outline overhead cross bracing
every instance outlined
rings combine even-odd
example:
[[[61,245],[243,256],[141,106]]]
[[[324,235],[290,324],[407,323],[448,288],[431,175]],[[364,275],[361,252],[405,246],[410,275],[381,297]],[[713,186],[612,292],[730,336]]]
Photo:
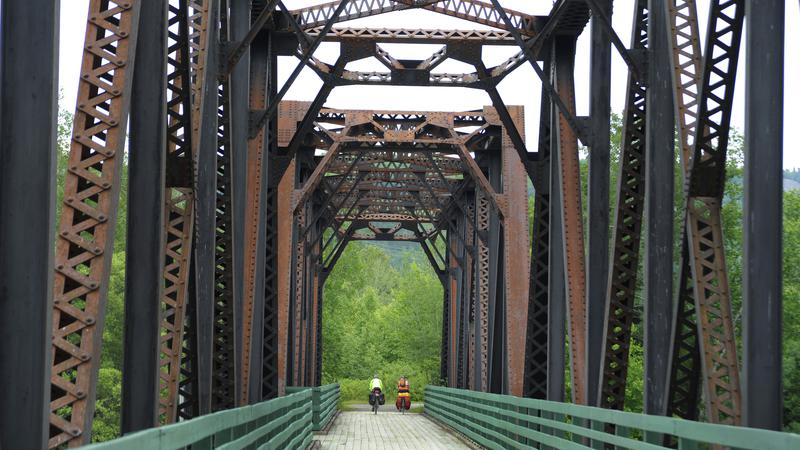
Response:
[[[782,1],[712,0],[704,35],[694,0],[616,2],[616,8],[633,8],[631,43],[619,40],[610,0],[557,0],[545,15],[503,8],[499,0],[339,0],[297,9],[287,0],[90,0],[76,106],[57,221],[51,203],[57,191],[54,179],[55,29],[57,9],[50,0],[2,3],[0,209],[0,329],[16,340],[0,356],[4,399],[0,444],[8,448],[74,447],[89,441],[92,431],[121,192],[128,170],[125,300],[126,333],[122,389],[122,431],[126,433],[282,396],[288,387],[318,385],[322,377],[322,309],[325,282],[350,241],[408,241],[420,246],[444,287],[440,378],[451,387],[625,409],[632,344],[638,323],[644,339],[644,412],[729,423],[779,428],[781,411],[780,142],[782,71]],[[745,192],[742,337],[735,321],[722,220],[734,88],[745,26],[750,46],[765,50],[747,53],[747,141],[743,185]],[[334,88],[356,85],[471,88],[486,91],[492,105],[459,112],[336,109],[327,101]],[[611,50],[618,52],[628,72],[616,189],[610,189]],[[507,106],[497,86],[525,64],[537,74],[529,88],[542,90],[537,129],[523,129],[523,106]],[[310,102],[291,101],[289,91],[302,72],[317,74],[323,85]],[[456,29],[418,29],[406,17],[416,10],[462,20]],[[590,73],[576,73],[577,37],[590,32]],[[676,130],[679,137],[684,204],[673,210]],[[392,28],[358,28],[344,22],[396,12]],[[392,53],[396,43],[441,45],[409,59]],[[579,116],[576,79],[589,82],[589,115]],[[284,85],[278,82],[279,55],[296,57]],[[504,62],[485,63],[492,45],[514,49]],[[316,52],[325,41],[340,51],[329,61]],[[354,63],[369,59],[381,68],[356,71]],[[35,23],[44,39],[30,39],[29,23]],[[529,181],[532,186],[532,221],[528,219]],[[673,241],[676,217],[681,241]]]
[[[291,260],[314,259],[311,272],[297,268],[289,285],[296,286],[323,284],[348,242],[363,240],[393,240],[419,243],[445,287],[462,276],[453,274],[453,267],[473,273],[466,281],[480,288],[474,297],[469,292],[446,289],[447,314],[465,314],[465,305],[475,301],[480,315],[471,321],[477,338],[462,338],[457,321],[443,333],[457,337],[442,344],[442,352],[455,361],[461,348],[471,347],[475,353],[468,364],[474,374],[463,382],[522,392],[521,362],[524,336],[524,328],[514,325],[505,339],[492,341],[495,333],[489,319],[490,311],[504,303],[510,311],[520,311],[527,298],[527,284],[523,277],[515,276],[512,261],[526,260],[528,244],[525,169],[493,106],[476,111],[458,112],[393,111],[320,109],[311,120],[311,127],[278,191],[298,223],[293,239],[300,244]],[[296,140],[313,104],[306,102],[283,102],[278,115],[278,146],[285,146]],[[287,383],[314,382],[318,368],[300,352],[286,356],[292,367]],[[509,107],[519,133],[522,129],[522,107]],[[313,336],[299,334],[288,338],[302,349]],[[304,301],[313,309],[321,295],[316,289]],[[455,367],[445,363],[444,374],[455,382]],[[303,319],[296,317],[292,329],[304,329]],[[506,313],[492,320],[516,320]],[[279,252],[289,265],[288,253]]]

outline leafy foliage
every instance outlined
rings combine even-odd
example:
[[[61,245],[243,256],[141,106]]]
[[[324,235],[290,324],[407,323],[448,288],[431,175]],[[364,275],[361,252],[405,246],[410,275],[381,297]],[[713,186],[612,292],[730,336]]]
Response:
[[[419,263],[419,254],[404,252],[399,264],[391,265],[391,256],[384,246],[355,242],[346,249],[325,286],[323,309],[323,383],[339,382],[342,387],[342,398],[346,400],[363,400],[368,392],[368,383],[374,373],[378,373],[390,398],[395,396],[395,381],[404,374],[411,380],[412,397],[416,402],[422,398],[424,384],[438,383],[443,293],[441,283],[430,268]]]

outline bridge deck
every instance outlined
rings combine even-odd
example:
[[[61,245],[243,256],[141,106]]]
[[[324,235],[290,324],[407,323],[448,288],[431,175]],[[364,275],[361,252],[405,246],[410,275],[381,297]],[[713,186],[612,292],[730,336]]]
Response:
[[[314,440],[320,443],[321,449],[358,450],[386,449],[388,450],[415,449],[468,449],[477,448],[468,445],[452,433],[421,414],[400,414],[393,410],[379,411],[377,415],[370,412],[341,412],[327,434],[316,434]]]

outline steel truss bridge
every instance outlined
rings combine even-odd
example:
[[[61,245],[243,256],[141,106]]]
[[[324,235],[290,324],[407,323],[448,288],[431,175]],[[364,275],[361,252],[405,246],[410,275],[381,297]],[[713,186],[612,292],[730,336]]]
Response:
[[[781,430],[781,205],[784,2],[765,0],[711,0],[703,43],[694,0],[635,0],[615,5],[633,9],[632,41],[623,44],[611,24],[612,0],[556,0],[546,17],[503,8],[497,0],[340,0],[295,10],[278,0],[90,0],[77,99],[63,186],[55,186],[59,1],[1,1],[0,326],[6,344],[0,356],[0,445],[5,448],[77,447],[90,440],[123,167],[128,171],[122,432],[141,430],[284,396],[287,386],[319,386],[321,379],[323,285],[349,241],[406,241],[420,244],[444,287],[441,374],[449,387],[621,410],[624,406],[632,324],[640,319],[644,337],[644,413],[717,423]],[[744,42],[747,51],[742,346],[737,346],[720,216],[736,73]],[[334,110],[325,104],[333,88],[350,85],[467,87],[487,92],[492,104],[468,112]],[[422,9],[483,25],[477,30],[366,29],[337,26],[339,22],[409,9]],[[526,147],[522,106],[506,105],[496,85],[523,64],[534,68],[542,99],[536,146]],[[609,206],[611,51],[619,53],[628,69],[616,202]],[[576,38],[591,32],[590,114],[576,114],[575,74]],[[291,101],[284,96],[305,67],[324,82],[312,102]],[[382,47],[384,43],[441,44],[426,60],[397,59]],[[481,58],[486,46],[513,46],[518,53],[494,67]],[[283,86],[277,80],[278,55],[300,60]],[[322,42],[339,43],[336,61],[323,61],[314,54]],[[386,68],[370,72],[351,70],[349,63],[371,58]],[[467,74],[436,71],[448,59],[469,65]],[[588,148],[588,178],[580,175],[579,145]],[[528,180],[533,184],[533,226],[528,225]],[[686,204],[673,212],[674,190],[682,189]],[[643,285],[643,316],[635,308],[638,285]],[[674,186],[676,164],[684,183]],[[55,192],[63,193],[56,218]]]

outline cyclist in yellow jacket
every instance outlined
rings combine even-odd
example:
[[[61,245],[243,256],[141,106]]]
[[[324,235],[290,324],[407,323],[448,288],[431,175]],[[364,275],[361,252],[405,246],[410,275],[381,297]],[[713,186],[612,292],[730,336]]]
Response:
[[[375,373],[370,383],[370,393],[369,402],[372,406],[376,402],[383,405],[384,401],[383,385],[377,373]]]

